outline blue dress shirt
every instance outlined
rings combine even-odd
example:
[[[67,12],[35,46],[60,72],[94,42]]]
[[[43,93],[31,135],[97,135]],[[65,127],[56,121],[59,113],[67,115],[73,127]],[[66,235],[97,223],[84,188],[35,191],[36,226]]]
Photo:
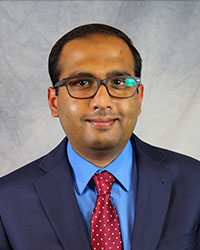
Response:
[[[94,165],[85,159],[75,152],[68,141],[67,148],[67,152],[69,160],[71,167],[72,177],[75,193],[78,203],[88,235],[90,241],[91,216],[96,203],[97,196],[95,184],[91,179],[96,172],[100,173],[106,170],[110,172],[116,179],[111,190],[111,199],[112,203],[116,210],[119,217],[120,228],[122,237],[123,245],[123,250],[131,250],[131,243],[134,223],[135,205],[135,201],[137,181],[137,172],[135,159],[133,154],[133,150],[130,140],[124,149],[120,154],[114,161],[104,168],[100,168]]]

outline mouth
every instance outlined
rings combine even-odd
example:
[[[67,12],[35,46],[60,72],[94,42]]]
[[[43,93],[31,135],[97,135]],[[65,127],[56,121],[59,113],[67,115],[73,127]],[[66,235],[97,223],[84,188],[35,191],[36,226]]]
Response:
[[[118,119],[108,118],[94,118],[96,119],[87,120],[87,122],[88,122],[93,126],[96,128],[103,129],[107,129],[113,126],[114,124]]]

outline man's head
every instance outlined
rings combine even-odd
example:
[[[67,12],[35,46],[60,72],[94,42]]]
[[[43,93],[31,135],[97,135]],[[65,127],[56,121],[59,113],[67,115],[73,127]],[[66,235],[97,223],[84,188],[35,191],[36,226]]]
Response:
[[[143,94],[143,86],[140,84],[137,91],[134,96],[122,99],[110,96],[105,86],[101,85],[95,96],[85,99],[78,99],[70,96],[65,86],[61,86],[57,96],[54,88],[49,88],[48,93],[49,104],[53,117],[59,117],[61,124],[74,150],[90,161],[99,166],[105,166],[112,160],[122,151],[129,139],[136,125],[137,118],[141,111],[141,105]],[[77,33],[76,38],[70,39],[58,47],[62,48],[59,53],[59,59],[49,59],[50,62],[57,60],[58,64],[51,73],[51,77],[54,85],[59,80],[72,76],[94,77],[101,80],[116,76],[127,74],[132,77],[136,76],[140,76],[141,64],[141,58],[139,65],[139,69],[135,70],[135,58],[129,45],[121,37],[111,34],[94,32],[86,36],[80,32],[80,36],[78,36],[78,30],[83,30],[80,28],[75,29]],[[103,30],[104,25],[97,24],[92,24],[93,28],[96,25]],[[115,28],[105,26],[106,30]],[[100,160],[99,155],[104,155]],[[140,58],[138,52],[136,57]]]
[[[130,38],[124,33],[118,29],[115,28],[104,24],[93,23],[95,24],[89,24],[81,26],[78,27],[74,29],[67,33],[58,40],[52,48],[52,49],[49,56],[49,73],[53,86],[55,85],[55,84],[58,80],[62,69],[60,68],[59,61],[61,52],[64,45],[70,41],[76,39],[81,38],[85,38],[95,34],[100,34],[106,36],[114,36],[123,39],[123,40],[128,46],[132,53],[134,60],[134,68],[135,76],[137,77],[141,77],[141,75],[142,61],[139,53],[135,47],[134,47],[132,42]]]

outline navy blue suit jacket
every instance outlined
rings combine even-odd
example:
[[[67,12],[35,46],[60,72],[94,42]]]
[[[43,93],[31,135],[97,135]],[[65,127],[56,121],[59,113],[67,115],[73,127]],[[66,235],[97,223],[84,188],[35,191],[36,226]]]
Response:
[[[55,149],[45,156],[6,176],[0,179],[0,250],[77,250],[89,250],[90,246],[86,232],[73,189],[70,173],[70,168],[66,153],[66,146],[67,138],[65,138]],[[138,188],[137,192],[134,231],[132,239],[132,250],[200,250],[200,163],[192,158],[152,146],[143,142],[134,135],[131,139],[136,154],[136,158],[138,166]]]

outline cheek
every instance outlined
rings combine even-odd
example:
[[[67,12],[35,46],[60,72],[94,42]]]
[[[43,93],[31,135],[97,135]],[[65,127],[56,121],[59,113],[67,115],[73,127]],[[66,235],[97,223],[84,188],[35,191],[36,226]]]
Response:
[[[73,99],[66,96],[66,93],[63,94],[60,90],[59,94],[58,103],[58,115],[63,128],[64,128],[65,131],[69,129],[71,127],[73,127],[73,120],[78,117],[78,108],[75,101]]]
[[[67,95],[66,90],[65,88],[61,88],[59,89],[58,104],[58,111],[59,117],[68,116],[69,116],[75,112],[77,112],[78,109],[75,100],[76,102],[76,100]]]
[[[133,99],[127,100],[127,102],[124,102],[122,107],[124,108],[120,110],[120,111],[123,118],[123,126],[126,130],[128,134],[130,132],[128,131],[133,131],[135,127],[138,115],[139,107],[138,102],[136,98]]]
[[[79,109],[78,108],[76,103],[75,102],[71,102],[68,107],[69,113],[73,114],[77,114]]]
[[[59,105],[58,111],[59,117],[63,125],[68,126],[66,127],[72,126],[72,127],[76,125],[76,122],[74,125],[74,119],[78,119],[79,115],[79,113],[78,115],[79,110],[77,106],[74,102],[69,102],[71,103],[66,103]]]
[[[124,118],[130,119],[134,118],[138,116],[138,111],[139,107],[138,102],[136,98],[132,99],[128,100],[127,101],[122,103],[124,104],[121,105],[121,111],[120,109],[122,116],[123,114]]]

